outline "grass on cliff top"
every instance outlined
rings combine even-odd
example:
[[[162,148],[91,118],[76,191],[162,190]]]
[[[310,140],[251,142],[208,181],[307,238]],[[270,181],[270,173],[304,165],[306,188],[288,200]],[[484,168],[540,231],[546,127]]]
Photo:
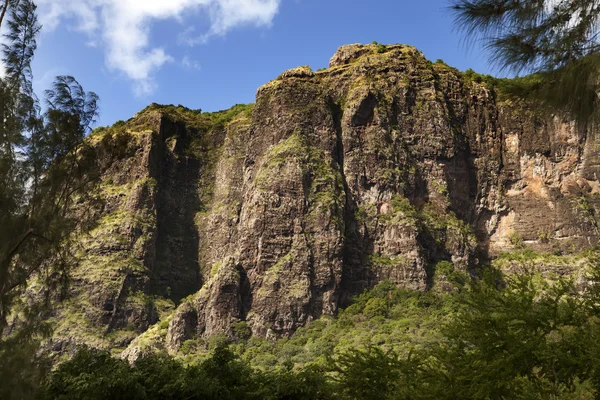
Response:
[[[153,125],[152,116],[154,112],[170,118],[173,122],[183,122],[201,132],[207,132],[214,129],[223,129],[231,122],[239,117],[249,118],[251,116],[254,104],[237,104],[228,109],[214,112],[204,112],[200,109],[190,109],[181,105],[164,105],[152,103],[127,121],[119,120],[109,127],[100,126],[93,130],[91,136],[100,135],[109,131],[123,131],[138,132],[158,128]]]
[[[178,122],[183,122],[201,132],[206,132],[216,129],[222,129],[239,117],[247,118],[251,117],[254,104],[237,104],[227,109],[214,112],[204,112],[200,109],[191,109],[181,105],[165,105],[152,103],[127,121],[118,121],[110,127],[98,127],[92,132],[91,137],[109,131],[121,131],[138,132],[154,129],[153,122],[149,116],[154,112],[158,112]],[[528,92],[537,90],[541,84],[540,75],[512,78],[497,78],[490,75],[481,74],[469,69],[461,74],[465,82],[483,84],[490,89],[496,92],[500,100],[516,98],[525,98]],[[408,55],[419,56],[431,67],[435,66],[437,70],[444,69],[458,73],[457,69],[446,64],[443,60],[439,59],[434,63],[426,59],[422,53],[415,47],[401,44],[387,45],[375,42],[359,46],[365,48],[368,52],[351,61],[348,65],[341,65],[333,68],[346,68],[357,61],[369,56],[381,60],[386,60],[397,55],[399,49],[403,56]],[[287,71],[299,71],[312,74],[310,67],[304,66]],[[328,68],[318,72],[332,70]],[[271,83],[280,80],[276,78]]]
[[[153,112],[159,112],[175,121],[185,122],[202,132],[206,132],[215,129],[223,129],[231,122],[241,116],[247,118],[251,117],[254,104],[237,104],[227,109],[214,112],[204,112],[200,109],[191,109],[181,105],[164,105],[152,103],[127,121],[118,121],[110,127],[98,127],[92,132],[91,136],[110,130],[116,131],[121,130],[137,132],[154,129],[147,116]],[[481,74],[469,69],[461,73],[465,83],[473,83],[482,84],[497,94],[499,100],[514,99],[518,98],[527,99],[533,97],[529,94],[538,91],[545,81],[539,74],[513,78],[497,78],[487,74]],[[396,55],[398,50],[404,55],[420,56],[424,62],[438,70],[442,69],[459,73],[457,69],[450,66],[440,59],[433,63],[425,58],[419,50],[412,46],[399,44],[389,45],[373,42],[372,44],[360,45],[360,48],[366,48],[368,52],[357,57],[347,65],[340,65],[332,69],[345,68],[366,57],[374,57],[385,60]],[[307,65],[289,70],[283,73],[293,71],[312,74],[312,70]],[[332,70],[328,68],[319,70],[319,72]],[[276,78],[271,83],[281,79]]]
[[[228,123],[239,117],[250,118],[254,104],[237,104],[228,109],[215,112],[203,112],[199,109],[190,109],[181,105],[176,106],[172,105],[161,105],[153,103],[137,114],[138,117],[152,111],[157,111],[169,117],[174,121],[185,122],[195,127],[204,132],[214,129],[222,129],[226,127]]]
[[[471,83],[483,84],[489,89],[494,91],[500,101],[511,99],[535,100],[537,92],[542,90],[546,86],[548,82],[543,75],[537,74],[528,75],[523,77],[505,78],[498,78],[488,74],[480,74],[470,68],[461,73],[455,68],[449,65],[439,58],[433,63],[425,58],[425,57],[419,50],[412,46],[404,45],[387,45],[376,42],[371,44],[367,45],[361,45],[362,48],[367,48],[369,52],[358,57],[349,64],[351,64],[368,56],[383,56],[388,57],[391,50],[400,48],[403,54],[419,54],[423,59],[429,65],[437,70],[446,70],[461,74],[465,83],[473,84]]]
[[[553,100],[544,98],[544,95],[553,84],[541,74],[532,74],[521,77],[505,78],[498,78],[488,74],[481,74],[476,72],[471,68],[462,73],[464,82],[470,84],[474,83],[484,85],[496,94],[498,101],[502,102],[510,100],[515,101],[525,101],[536,105],[540,110],[550,108],[558,104],[553,104]]]
[[[593,265],[600,263],[600,248],[593,248],[573,253],[563,254],[556,252],[537,252],[527,246],[526,248],[517,249],[511,252],[500,253],[492,263],[497,268],[503,270],[516,265],[526,266],[531,267],[537,265],[543,265],[555,267],[567,266],[574,271],[581,268],[588,269]]]

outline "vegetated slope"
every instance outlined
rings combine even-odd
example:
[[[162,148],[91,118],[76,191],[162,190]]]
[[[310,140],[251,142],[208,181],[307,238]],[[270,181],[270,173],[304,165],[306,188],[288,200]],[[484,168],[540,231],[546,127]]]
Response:
[[[92,197],[93,203],[79,205],[94,223],[78,237],[74,259],[78,265],[72,270],[68,293],[56,300],[52,318],[55,322],[55,331],[49,347],[57,351],[65,350],[70,345],[86,344],[101,348],[120,349],[152,324],[171,314],[179,299],[197,291],[202,285],[198,264],[198,234],[194,221],[196,213],[203,208],[210,193],[216,154],[224,139],[223,124],[250,107],[238,105],[225,113],[203,113],[180,107],[161,107],[153,104],[126,122],[121,121],[109,128],[102,127],[95,130],[87,140],[94,146],[103,166],[103,176]]]
[[[71,359],[52,372],[42,388],[43,398],[103,399],[107,397],[217,399],[394,399],[564,398],[591,399],[598,394],[598,254],[588,251],[572,257],[571,261],[593,260],[588,290],[583,291],[567,279],[543,277],[536,273],[499,274],[497,270],[487,268],[475,281],[463,272],[453,270],[449,262],[441,261],[433,289],[425,292],[399,288],[393,282],[383,282],[357,297],[353,304],[334,317],[323,317],[299,329],[288,339],[271,340],[250,336],[249,330],[240,323],[234,328],[234,337],[197,338],[184,342],[175,358],[163,353],[148,355],[130,364],[126,360],[110,357],[109,353],[82,349]],[[525,250],[514,254],[502,256],[503,262],[535,263],[553,258]]]
[[[432,287],[440,261],[451,263],[456,270],[473,271],[503,251],[528,246],[540,252],[570,253],[598,243],[597,211],[600,191],[596,140],[592,131],[508,100],[499,101],[493,87],[440,62],[433,64],[410,46],[352,45],[340,48],[326,70],[314,72],[305,66],[290,70],[258,90],[255,106],[238,106],[220,114],[201,113],[180,107],[152,105],[124,124],[96,132],[90,139],[102,143],[119,137],[126,154],[104,175],[97,226],[84,241],[70,300],[60,306],[56,343],[81,342],[121,349],[135,338],[124,355],[132,359],[149,350],[164,349],[176,354],[184,342],[220,334],[231,337],[249,333],[260,338],[285,337],[320,316],[333,315],[356,294],[387,280],[403,288],[423,291]],[[542,258],[536,265],[540,270],[569,273],[578,267],[559,259]],[[504,264],[517,269],[522,262],[515,258]]]

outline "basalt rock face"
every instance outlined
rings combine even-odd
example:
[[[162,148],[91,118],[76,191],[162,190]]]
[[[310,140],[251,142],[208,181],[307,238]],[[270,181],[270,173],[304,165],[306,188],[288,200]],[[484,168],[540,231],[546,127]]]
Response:
[[[205,274],[208,285],[175,313],[167,337],[167,347],[173,350],[192,336],[229,332],[238,321],[245,321],[256,336],[285,335],[314,318],[324,314],[332,314],[354,294],[387,278],[410,289],[426,290],[432,282],[437,261],[450,260],[459,268],[472,269],[496,254],[524,243],[542,250],[580,248],[597,242],[596,214],[598,188],[596,155],[593,138],[568,121],[541,115],[509,102],[499,103],[488,86],[465,80],[459,72],[442,64],[430,64],[414,47],[392,46],[379,53],[376,46],[351,45],[341,48],[331,61],[329,69],[314,73],[306,67],[294,68],[259,89],[252,118],[229,127],[221,160],[217,168],[213,204],[199,221],[202,265],[213,270],[212,277]]]
[[[126,123],[127,132],[135,137],[134,151],[120,162],[144,165],[140,177],[117,167],[105,176],[130,185],[145,177],[154,179],[152,188],[138,190],[118,201],[133,212],[145,212],[152,218],[141,228],[120,223],[113,232],[136,244],[143,235],[145,241],[131,247],[142,268],[133,288],[154,299],[169,298],[177,302],[185,296],[173,314],[133,342],[125,354],[134,357],[148,341],[175,352],[186,339],[222,333],[232,335],[244,323],[256,336],[284,337],[318,316],[335,314],[353,295],[386,279],[414,290],[427,290],[432,284],[438,261],[453,261],[455,268],[473,271],[500,252],[525,244],[542,251],[571,251],[598,243],[597,211],[600,206],[599,161],[595,135],[561,118],[541,115],[520,104],[498,101],[493,88],[466,79],[460,72],[441,63],[431,64],[414,47],[402,46],[351,45],[340,48],[326,70],[314,72],[307,67],[297,67],[258,89],[254,108],[225,113],[228,118],[153,106]],[[158,319],[130,308],[131,321],[113,310],[117,324],[133,323],[138,333]],[[113,304],[124,303],[132,291],[103,292]],[[134,135],[139,125],[149,130]]]
[[[215,129],[210,136],[202,136],[197,121],[190,121],[184,114],[174,118],[150,105],[144,112],[125,123],[121,122],[111,128],[101,128],[87,139],[96,152],[102,172],[101,181],[90,197],[94,199],[92,203],[77,206],[96,221],[91,228],[79,234],[74,258],[78,264],[71,272],[69,291],[64,298],[56,302],[52,316],[56,323],[54,335],[49,345],[52,350],[65,351],[71,349],[70,345],[83,343],[102,348],[122,348],[150,326],[171,313],[178,300],[199,290],[202,284],[198,260],[198,233],[194,223],[194,216],[203,205],[198,190],[209,173],[211,162],[204,157],[211,149],[222,144],[224,130]]]

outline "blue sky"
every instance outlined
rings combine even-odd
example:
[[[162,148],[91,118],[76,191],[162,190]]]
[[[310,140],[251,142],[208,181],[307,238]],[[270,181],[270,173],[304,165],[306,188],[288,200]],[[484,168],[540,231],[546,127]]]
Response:
[[[253,102],[257,87],[278,76],[285,69],[308,64],[314,69],[327,66],[329,59],[340,45],[351,43],[402,43],[416,46],[431,60],[441,59],[461,70],[471,68],[484,73],[494,73],[482,49],[467,47],[460,32],[455,31],[445,0],[369,0],[137,0],[38,0],[41,21],[45,24],[34,62],[35,88],[39,93],[50,85],[55,75],[74,75],[87,90],[95,91],[101,97],[101,113],[98,124],[107,125],[130,117],[150,103],[181,104],[191,108],[212,111],[228,108],[237,103]]]

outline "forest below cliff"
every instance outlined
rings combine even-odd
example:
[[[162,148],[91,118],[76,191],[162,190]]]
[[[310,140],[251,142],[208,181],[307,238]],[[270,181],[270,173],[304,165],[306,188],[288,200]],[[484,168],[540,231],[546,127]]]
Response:
[[[140,359],[133,365],[99,350],[83,349],[52,372],[37,393],[43,399],[388,399],[501,399],[594,399],[600,388],[599,339],[597,270],[592,271],[588,289],[583,294],[573,281],[526,272],[507,277],[491,267],[475,282],[446,263],[433,290],[424,293],[400,289],[390,282],[384,282],[359,296],[335,318],[322,318],[299,330],[289,338],[274,341],[251,337],[247,326],[237,325],[234,339],[219,337],[185,342],[178,357],[157,354]],[[502,257],[534,263],[544,257],[527,250]],[[597,260],[598,254],[588,252],[587,256]]]

